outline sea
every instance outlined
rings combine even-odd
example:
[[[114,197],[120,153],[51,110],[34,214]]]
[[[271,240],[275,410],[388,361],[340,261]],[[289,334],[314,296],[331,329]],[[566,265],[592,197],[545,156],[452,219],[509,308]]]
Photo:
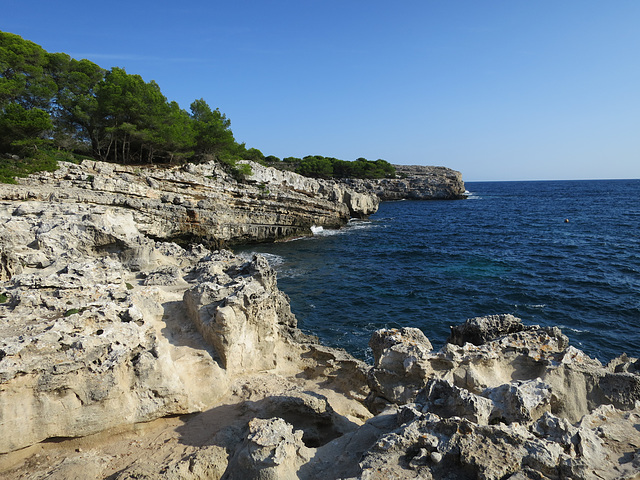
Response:
[[[326,345],[343,348],[353,355],[370,362],[372,358],[368,343],[372,333],[379,328],[416,327],[422,330],[436,349],[444,346],[451,327],[473,317],[505,313],[519,317],[526,325],[559,326],[574,346],[605,363],[624,352],[633,357],[640,357],[640,180],[467,182],[467,199],[444,201],[409,201],[381,202],[378,212],[366,220],[353,220],[341,230],[313,229],[313,236],[286,242],[239,248],[241,255],[263,254],[277,271],[279,288],[289,296],[301,330],[316,336]]]

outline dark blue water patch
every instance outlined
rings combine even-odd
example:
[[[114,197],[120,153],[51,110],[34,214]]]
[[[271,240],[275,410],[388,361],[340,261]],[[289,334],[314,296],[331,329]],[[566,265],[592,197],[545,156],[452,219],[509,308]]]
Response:
[[[338,232],[324,232],[312,238],[248,249],[268,254],[278,273],[278,286],[290,296],[293,310],[302,329],[318,336],[328,345],[344,348],[360,358],[369,358],[368,341],[372,332],[381,327],[413,326],[421,328],[437,348],[446,342],[450,326],[471,317],[499,313],[512,313],[530,324],[560,325],[573,344],[605,362],[623,352],[639,357],[640,353],[640,184],[638,180],[613,181],[503,182],[467,183],[472,194],[468,200],[427,202],[409,201],[383,203],[370,221],[356,222]]]

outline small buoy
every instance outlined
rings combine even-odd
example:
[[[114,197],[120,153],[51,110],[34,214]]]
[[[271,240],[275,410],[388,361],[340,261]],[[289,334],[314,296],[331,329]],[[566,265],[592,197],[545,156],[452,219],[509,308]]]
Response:
[[[568,218],[564,220],[564,223],[569,223],[569,219]]]

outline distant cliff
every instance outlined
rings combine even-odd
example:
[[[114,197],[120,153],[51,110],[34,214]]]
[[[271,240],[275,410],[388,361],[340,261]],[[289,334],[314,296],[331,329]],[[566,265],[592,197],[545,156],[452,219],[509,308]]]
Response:
[[[424,200],[444,200],[464,198],[465,186],[460,172],[444,167],[394,165],[398,178],[369,180],[351,179],[344,181],[347,185],[360,189],[365,189],[375,194],[383,201],[407,199]]]

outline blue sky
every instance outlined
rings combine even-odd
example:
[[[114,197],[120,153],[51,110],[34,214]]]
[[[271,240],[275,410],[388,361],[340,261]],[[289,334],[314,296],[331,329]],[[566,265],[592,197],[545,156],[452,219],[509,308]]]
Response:
[[[640,0],[543,0],[431,0],[411,1],[343,0],[121,1],[108,2],[0,0],[0,30],[18,34],[52,52],[65,52],[76,58],[87,58],[106,68],[118,66],[159,84],[166,97],[186,108],[199,97],[228,115],[236,139],[278,157],[316,154],[353,160],[359,156],[402,164],[442,165],[462,171],[465,181],[494,180],[609,178],[640,178]]]

